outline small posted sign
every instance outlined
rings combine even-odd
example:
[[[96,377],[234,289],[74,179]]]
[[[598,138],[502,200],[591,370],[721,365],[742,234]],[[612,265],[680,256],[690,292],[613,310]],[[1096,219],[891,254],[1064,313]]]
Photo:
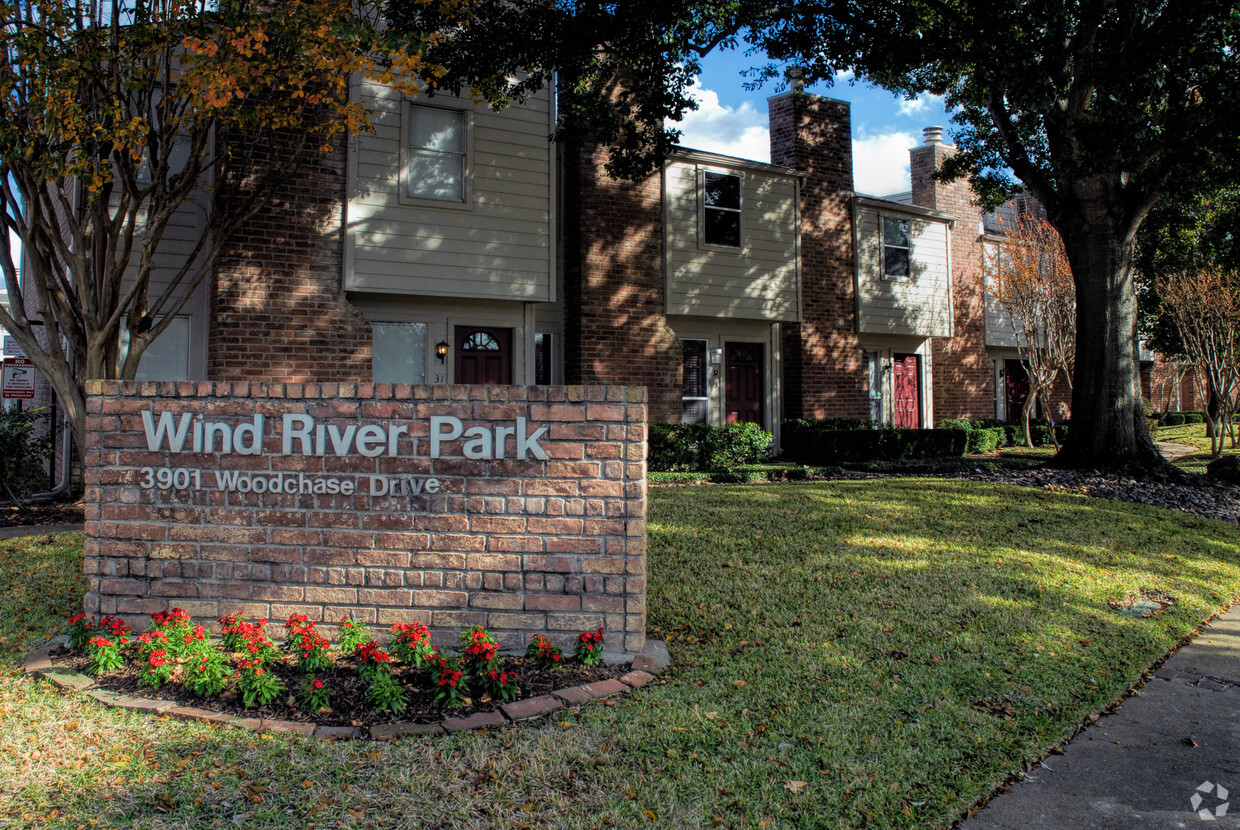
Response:
[[[35,370],[33,364],[27,357],[6,357],[3,362],[3,399],[10,399],[29,400],[35,397]]]

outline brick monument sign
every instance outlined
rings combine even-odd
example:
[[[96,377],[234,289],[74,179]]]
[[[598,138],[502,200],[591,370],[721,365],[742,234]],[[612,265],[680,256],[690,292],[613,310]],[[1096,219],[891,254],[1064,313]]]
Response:
[[[530,633],[544,633],[564,647],[580,632],[605,626],[608,650],[639,652],[645,641],[646,392],[641,388],[612,387],[415,386],[383,384],[94,381],[88,384],[88,444],[85,455],[87,613],[138,616],[177,605],[205,622],[235,611],[280,622],[294,612],[333,622],[347,613],[380,626],[417,620],[430,625],[441,643],[471,625],[486,625],[507,648],[523,649]]]

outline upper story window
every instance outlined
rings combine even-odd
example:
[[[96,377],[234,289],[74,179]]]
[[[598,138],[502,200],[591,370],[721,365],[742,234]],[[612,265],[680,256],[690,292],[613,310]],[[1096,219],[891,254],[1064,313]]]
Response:
[[[910,240],[911,220],[892,217],[882,217],[884,277],[891,279],[907,279],[911,273]]]
[[[410,198],[465,203],[468,195],[468,161],[470,114],[462,110],[409,105],[407,111],[403,194]]]
[[[707,245],[741,248],[741,179],[740,175],[711,172],[707,171],[703,175],[703,242]]]

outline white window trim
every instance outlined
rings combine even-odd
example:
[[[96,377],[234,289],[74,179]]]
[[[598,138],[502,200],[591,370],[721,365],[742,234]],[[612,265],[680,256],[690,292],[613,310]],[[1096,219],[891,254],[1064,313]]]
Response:
[[[698,166],[696,179],[698,210],[698,248],[702,250],[740,254],[744,252],[745,246],[744,192],[745,186],[745,178],[742,171]],[[738,206],[735,210],[739,218],[739,234],[740,244],[736,246],[706,242],[706,216],[707,206],[705,202],[705,179],[707,173],[730,176],[738,179]],[[718,208],[713,206],[709,209],[733,212],[732,208]]]
[[[880,276],[882,280],[893,282],[915,281],[913,269],[913,235],[916,220],[912,217],[895,214],[888,214],[880,213],[878,225],[879,259]],[[909,272],[907,276],[889,275],[886,271],[886,257],[885,252],[887,247],[885,233],[885,222],[889,219],[895,221],[905,221],[909,222],[908,256]]]
[[[404,205],[456,210],[473,210],[472,181],[475,152],[474,145],[474,110],[461,106],[403,102],[401,107],[400,144],[400,165],[398,185],[398,203]],[[464,114],[465,138],[465,160],[463,176],[463,201],[409,196],[406,189],[410,160],[413,154],[409,144],[410,121],[415,108],[436,109],[458,112]]]

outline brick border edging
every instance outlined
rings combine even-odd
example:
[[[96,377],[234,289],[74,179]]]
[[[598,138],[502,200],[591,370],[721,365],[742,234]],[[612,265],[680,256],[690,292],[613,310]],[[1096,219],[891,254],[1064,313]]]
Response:
[[[459,732],[499,727],[534,720],[561,709],[576,707],[594,700],[629,693],[649,683],[666,667],[667,663],[644,652],[635,658],[632,670],[619,678],[557,690],[552,693],[501,704],[497,709],[462,717],[448,717],[437,724],[401,722],[358,727],[325,725],[259,718],[249,718],[182,705],[170,700],[136,697],[100,688],[89,675],[53,668],[50,654],[64,644],[54,642],[24,656],[25,675],[48,679],[62,691],[81,692],[105,706],[152,712],[187,721],[202,721],[258,731],[294,734],[323,739],[364,739],[389,741],[408,736],[453,734]],[[656,654],[662,641],[646,641],[657,645]]]

